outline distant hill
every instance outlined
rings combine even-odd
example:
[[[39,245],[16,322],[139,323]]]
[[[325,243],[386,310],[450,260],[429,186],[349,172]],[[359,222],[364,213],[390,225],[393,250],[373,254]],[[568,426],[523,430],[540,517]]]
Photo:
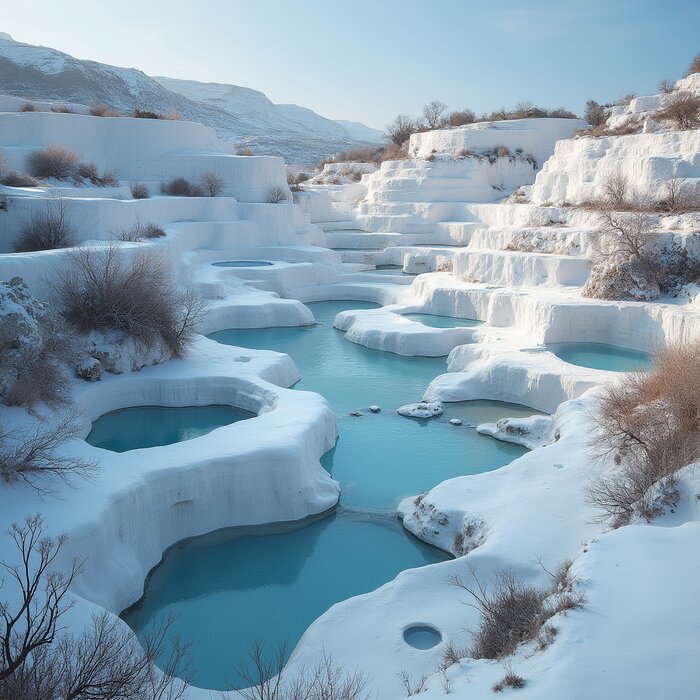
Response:
[[[257,153],[282,156],[287,162],[308,164],[371,139],[368,134],[376,131],[359,124],[368,131],[367,138],[354,122],[352,128],[321,116],[309,109],[296,105],[275,105],[262,92],[233,85],[197,82],[163,77],[151,78],[138,69],[117,67],[92,61],[78,59],[57,50],[14,41],[8,34],[0,33],[0,92],[33,99],[63,100],[85,104],[103,103],[118,110],[129,112],[137,108],[163,113],[176,112],[188,120],[197,121],[214,128],[220,136],[236,144],[245,144]]]

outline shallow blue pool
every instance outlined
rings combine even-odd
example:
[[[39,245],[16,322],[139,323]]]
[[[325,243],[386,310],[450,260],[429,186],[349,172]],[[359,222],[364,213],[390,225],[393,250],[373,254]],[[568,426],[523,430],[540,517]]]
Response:
[[[419,400],[431,379],[446,371],[445,359],[402,356],[371,350],[345,340],[344,334],[331,326],[338,311],[377,307],[370,303],[339,301],[308,304],[319,324],[312,327],[229,330],[210,335],[219,342],[255,349],[272,349],[290,354],[304,376],[295,388],[316,391],[325,396],[337,413],[340,437],[335,447],[322,458],[323,465],[342,484],[341,510],[336,514],[299,525],[227,530],[188,541],[168,551],[149,579],[140,605],[124,613],[125,620],[140,635],[163,614],[176,613],[175,631],[192,646],[195,684],[221,690],[229,679],[240,682],[232,669],[246,658],[251,642],[260,638],[271,652],[278,642],[286,642],[290,653],[307,627],[334,603],[371,590],[394,578],[402,570],[444,560],[448,556],[410,537],[393,515],[399,499],[427,490],[447,478],[491,470],[525,453],[523,448],[478,435],[470,424],[494,421],[501,417],[532,415],[535,410],[486,400],[446,404],[444,416],[424,422],[402,417],[395,412],[400,405]],[[432,643],[418,630],[416,644]],[[366,409],[376,403],[383,410],[375,415]],[[460,418],[465,424],[455,428],[448,419]],[[355,410],[363,411],[360,418],[348,414]]]
[[[432,648],[441,642],[442,636],[438,630],[428,625],[416,625],[408,628],[404,631],[403,636],[407,644],[417,649],[424,650]]]
[[[371,516],[342,512],[299,524],[223,530],[178,544],[169,550],[147,581],[144,599],[122,615],[127,623],[141,635],[170,614],[176,615],[172,630],[186,643],[190,643],[195,684],[201,687],[220,689],[244,685],[235,669],[247,656],[252,642],[262,640],[271,656],[279,644],[286,644],[290,654],[307,626],[335,603],[372,590],[391,580],[402,570],[446,560],[448,556],[408,535],[395,518]],[[369,640],[373,630],[367,630]]]
[[[267,261],[253,260],[251,261],[238,260],[234,261],[221,261],[210,263],[214,266],[240,268],[259,267],[270,266],[274,263]]]
[[[642,371],[647,370],[651,367],[652,359],[649,353],[631,350],[600,343],[565,342],[547,344],[546,348],[563,360],[571,364],[596,369],[622,372],[629,371]]]
[[[474,327],[479,325],[483,322],[472,319],[465,319],[426,313],[404,313],[403,316],[409,320],[416,321],[424,325],[436,328]]]
[[[254,417],[253,413],[234,407],[222,405],[175,407],[145,406],[130,407],[113,411],[100,416],[94,423],[86,441],[93,446],[117,452],[166,445],[191,439],[204,435],[219,427]]]

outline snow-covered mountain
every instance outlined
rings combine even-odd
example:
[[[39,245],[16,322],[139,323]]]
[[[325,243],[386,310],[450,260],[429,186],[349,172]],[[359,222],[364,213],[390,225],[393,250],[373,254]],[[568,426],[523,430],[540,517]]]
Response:
[[[370,127],[360,122],[344,120],[333,120],[338,124],[345,128],[352,137],[361,141],[365,141],[371,143],[379,143],[383,141],[384,137],[384,133],[382,130]]]
[[[78,59],[57,50],[14,41],[8,34],[0,33],[0,92],[33,99],[65,100],[85,104],[103,103],[118,110],[129,111],[138,108],[164,113],[177,112],[187,119],[203,123],[214,128],[222,138],[251,147],[257,153],[283,156],[289,163],[312,163],[365,140],[356,130],[322,117],[311,110],[295,105],[275,105],[262,92],[233,85],[198,82],[161,77],[151,78],[138,69],[117,67],[92,61]]]

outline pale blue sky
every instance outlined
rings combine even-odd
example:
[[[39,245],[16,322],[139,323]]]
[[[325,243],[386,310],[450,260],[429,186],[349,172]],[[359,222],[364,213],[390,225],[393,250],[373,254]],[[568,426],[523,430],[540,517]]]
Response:
[[[689,0],[501,0],[497,3],[486,0],[296,0],[198,0],[2,0],[0,28],[18,40],[54,47],[79,57],[141,69],[149,74],[237,84],[264,91],[274,102],[296,102],[329,117],[357,120],[381,128],[399,112],[418,114],[425,102],[439,98],[453,110],[467,106],[480,112],[529,100],[547,107],[564,106],[580,113],[587,97],[609,102],[626,93],[650,94],[662,78],[679,79],[700,47],[700,3]]]

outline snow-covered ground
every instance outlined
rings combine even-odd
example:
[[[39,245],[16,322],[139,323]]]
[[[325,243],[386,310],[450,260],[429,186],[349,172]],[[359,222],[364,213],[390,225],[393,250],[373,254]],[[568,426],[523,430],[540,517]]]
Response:
[[[314,318],[304,303],[328,298],[378,301],[383,308],[342,313],[334,321],[350,341],[389,353],[446,356],[446,371],[425,388],[424,401],[500,400],[523,404],[552,415],[479,426],[479,432],[526,445],[532,451],[497,471],[452,479],[400,503],[399,514],[409,532],[455,555],[453,560],[404,572],[378,590],[335,605],[308,628],[289,661],[290,674],[328,654],[337,664],[367,672],[376,697],[391,700],[405,696],[396,674],[406,669],[416,681],[426,675],[425,697],[484,698],[505,672],[502,662],[464,658],[439,673],[446,645],[468,646],[478,617],[449,578],[469,576],[470,566],[488,586],[499,569],[510,568],[530,584],[548,586],[547,572],[568,558],[586,605],[551,619],[558,632],[543,651],[525,644],[510,661],[524,680],[523,699],[693,698],[700,687],[700,548],[700,480],[692,465],[681,472],[678,507],[658,519],[608,531],[585,498],[585,484],[611,465],[590,456],[591,413],[601,384],[615,380],[615,373],[569,365],[544,348],[548,342],[600,342],[649,353],[662,344],[700,339],[700,308],[691,296],[646,303],[601,301],[580,296],[589,271],[591,214],[574,208],[541,206],[590,190],[594,169],[622,169],[638,186],[651,187],[675,172],[697,181],[698,131],[568,140],[578,126],[570,120],[541,120],[415,135],[410,160],[390,162],[329,194],[323,186],[298,197],[299,204],[266,202],[285,171],[281,159],[238,157],[217,142],[211,130],[193,123],[97,118],[81,114],[0,113],[0,151],[19,169],[32,149],[60,141],[79,151],[82,158],[115,169],[121,184],[111,192],[53,184],[38,190],[0,189],[8,206],[0,212],[0,280],[23,276],[36,298],[52,301],[46,275],[66,262],[65,251],[9,253],[20,227],[56,193],[62,193],[79,241],[105,242],[112,229],[151,219],[165,228],[166,237],[128,246],[128,251],[150,246],[165,253],[180,278],[213,302],[201,333],[227,328],[310,324]],[[326,510],[338,500],[339,487],[318,462],[337,437],[335,416],[322,396],[290,389],[300,375],[287,355],[224,346],[200,336],[186,357],[91,383],[74,378],[71,387],[85,437],[93,419],[115,408],[148,404],[175,406],[222,403],[252,410],[257,416],[180,444],[116,454],[94,448],[76,438],[63,449],[100,460],[95,480],[59,487],[58,497],[40,499],[28,485],[0,485],[2,527],[40,509],[52,532],[70,536],[58,564],[87,557],[85,572],[72,588],[77,602],[67,623],[77,631],[100,607],[116,614],[140,595],[146,574],[174,542],[223,527],[293,520]],[[194,178],[215,166],[227,184],[222,197],[130,199],[128,185],[136,177],[149,183],[155,196],[161,181],[182,175]],[[405,645],[401,633],[411,624],[429,624],[441,631],[443,642],[427,651]],[[483,321],[471,328],[433,328],[401,316],[412,311]],[[660,227],[695,253],[693,216],[660,220]],[[38,419],[21,409],[1,406],[3,426],[34,425]],[[273,264],[249,269],[211,266],[221,260],[264,260]],[[460,148],[490,151],[506,145],[510,153],[492,158],[456,155]],[[498,202],[525,184],[531,204]],[[187,696],[199,700],[217,695],[194,687]],[[14,555],[7,538],[1,538],[0,559]],[[400,265],[395,271],[375,272],[375,265]]]

